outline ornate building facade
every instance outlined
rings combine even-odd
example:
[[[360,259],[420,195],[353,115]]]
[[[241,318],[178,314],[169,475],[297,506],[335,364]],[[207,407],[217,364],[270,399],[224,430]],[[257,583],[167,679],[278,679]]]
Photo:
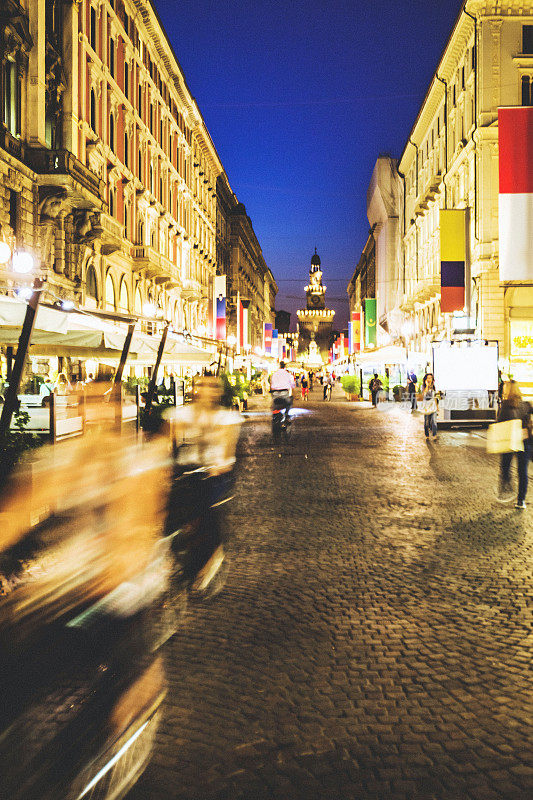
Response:
[[[141,315],[147,303],[175,326],[202,336],[209,336],[214,274],[227,272],[229,265],[220,245],[221,235],[217,228],[217,189],[225,179],[221,161],[160,21],[149,0],[5,0],[0,11],[0,41],[2,113],[0,121],[0,238],[13,246],[29,249],[46,278],[50,294],[71,299],[79,306]],[[260,303],[255,313],[265,314],[266,303]]]
[[[465,0],[398,163],[394,191],[387,191],[388,181],[372,181],[368,196],[369,221],[380,229],[383,221],[372,209],[377,209],[375,188],[381,186],[380,194],[390,199],[387,217],[390,231],[383,268],[376,269],[376,286],[380,323],[386,322],[392,340],[429,355],[432,342],[451,337],[458,322],[452,314],[440,312],[440,232],[439,213],[441,209],[468,209],[470,222],[466,238],[472,277],[466,288],[465,325],[479,338],[499,341],[501,360],[513,370],[513,319],[528,320],[533,329],[533,291],[530,285],[503,284],[499,277],[498,184],[498,107],[533,105],[533,6],[521,0]],[[391,224],[397,216],[397,231]]]

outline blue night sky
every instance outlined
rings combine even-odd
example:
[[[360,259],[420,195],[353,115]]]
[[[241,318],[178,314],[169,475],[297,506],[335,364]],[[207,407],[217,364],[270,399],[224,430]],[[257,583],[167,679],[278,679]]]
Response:
[[[458,0],[316,0],[281,2],[261,0],[153,0],[199,106],[236,195],[245,204],[267,262],[280,286],[276,306],[292,312],[291,328],[295,329],[295,310],[304,305],[304,287],[315,245],[322,259],[327,304],[337,311],[336,328],[346,326],[348,306],[346,288],[367,237],[366,190],[378,154],[400,155],[462,3]]]

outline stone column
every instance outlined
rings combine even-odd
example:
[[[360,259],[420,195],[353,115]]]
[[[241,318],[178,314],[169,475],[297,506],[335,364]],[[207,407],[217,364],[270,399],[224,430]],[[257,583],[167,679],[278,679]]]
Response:
[[[78,131],[77,122],[79,111],[77,102],[79,81],[79,26],[80,0],[72,0],[64,4],[63,27],[63,55],[64,63],[69,67],[63,71],[67,77],[67,85],[63,97],[62,107],[63,123],[63,148],[77,155],[78,149]]]
[[[46,15],[45,0],[35,0],[30,5],[29,15],[30,25],[30,32],[33,39],[34,45],[29,54],[29,73],[28,106],[27,113],[29,140],[32,145],[46,147],[45,117],[46,67],[45,59],[46,53]]]

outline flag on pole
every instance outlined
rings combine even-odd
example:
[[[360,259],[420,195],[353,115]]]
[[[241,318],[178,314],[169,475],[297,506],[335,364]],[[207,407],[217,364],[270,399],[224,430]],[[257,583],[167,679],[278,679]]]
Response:
[[[531,281],[533,277],[533,106],[500,108],[498,112],[499,160],[499,273],[501,281]]]
[[[366,345],[376,345],[377,341],[377,322],[376,315],[377,311],[376,306],[376,298],[367,298],[364,300],[365,306],[365,341]]]
[[[465,274],[466,252],[466,209],[440,209],[440,236],[441,270],[441,313],[460,311],[465,307]]]
[[[225,340],[226,336],[226,276],[215,276],[214,281],[214,307],[215,329],[215,338],[221,340]]]

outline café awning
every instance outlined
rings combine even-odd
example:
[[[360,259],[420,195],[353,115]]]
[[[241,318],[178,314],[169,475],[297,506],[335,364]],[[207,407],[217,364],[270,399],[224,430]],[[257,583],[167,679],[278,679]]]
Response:
[[[119,361],[127,332],[127,325],[113,322],[91,314],[74,311],[64,311],[39,305],[29,350],[30,355],[55,356],[69,356],[75,358],[90,358],[111,361]],[[17,346],[27,306],[24,301],[0,295],[0,345]],[[202,365],[211,363],[215,357],[213,353],[193,345],[172,333],[168,336],[163,357],[163,363]],[[160,341],[160,335],[151,335],[136,331],[133,336],[127,361],[139,364],[154,365]]]

